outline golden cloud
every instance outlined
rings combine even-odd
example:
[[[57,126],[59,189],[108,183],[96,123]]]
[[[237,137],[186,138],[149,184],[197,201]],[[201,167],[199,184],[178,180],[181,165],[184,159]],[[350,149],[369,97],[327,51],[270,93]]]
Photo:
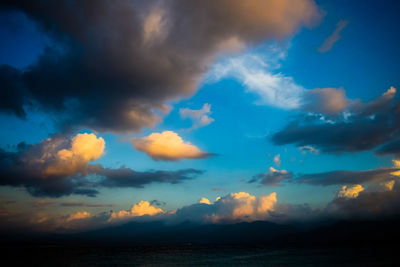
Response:
[[[194,145],[189,142],[184,142],[182,138],[176,133],[172,131],[165,131],[161,133],[153,133],[146,137],[133,139],[133,144],[136,149],[145,153],[155,160],[173,161],[177,161],[183,159],[193,159],[206,158],[212,155],[209,153],[203,152],[198,148]]]

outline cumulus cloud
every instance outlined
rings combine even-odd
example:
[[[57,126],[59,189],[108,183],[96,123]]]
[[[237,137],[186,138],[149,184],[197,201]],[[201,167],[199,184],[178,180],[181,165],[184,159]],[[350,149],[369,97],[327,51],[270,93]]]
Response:
[[[22,71],[6,65],[0,68],[0,83],[6,87],[2,91],[0,109],[21,116],[25,115],[23,106],[34,102],[43,110],[52,114],[58,114],[60,123],[102,131],[123,132],[137,131],[144,127],[151,127],[160,120],[159,113],[168,112],[166,101],[193,94],[204,74],[218,55],[267,40],[284,38],[292,34],[302,26],[312,25],[320,16],[314,1],[308,0],[291,1],[287,0],[213,1],[184,1],[180,0],[166,1],[98,1],[94,4],[78,1],[49,1],[39,2],[13,1],[2,1],[1,9],[6,11],[10,10],[22,12],[38,26],[53,44],[46,47],[38,60]]]
[[[278,145],[293,144],[299,147],[311,146],[323,152],[332,153],[357,152],[379,148],[376,152],[379,155],[393,154],[397,155],[400,150],[397,149],[397,140],[396,136],[399,131],[399,103],[394,99],[396,92],[396,88],[392,87],[389,90],[375,100],[365,103],[356,100],[349,103],[345,111],[341,116],[329,117],[328,118],[320,114],[304,114],[299,116],[296,120],[291,122],[283,129],[272,135],[271,140],[274,144]]]
[[[211,204],[210,200],[204,197],[202,197],[199,201],[200,204],[206,204],[210,205]]]
[[[192,129],[193,129],[205,126],[210,124],[215,120],[212,118],[208,116],[211,114],[211,105],[207,103],[205,104],[204,104],[202,108],[198,110],[194,110],[187,108],[181,108],[179,111],[180,116],[183,118],[189,118],[192,120],[193,124],[191,128]]]
[[[338,193],[338,197],[343,198],[356,198],[358,197],[360,192],[364,191],[364,187],[363,189],[362,185],[358,185],[350,186],[344,185]]]
[[[173,161],[177,161],[183,159],[197,159],[206,158],[212,155],[211,153],[202,152],[200,149],[193,145],[189,142],[185,142],[177,133],[170,131],[165,131],[161,133],[153,133],[146,137],[133,139],[133,144],[136,149],[145,153],[155,160]]]
[[[280,186],[282,181],[289,180],[293,177],[292,173],[285,170],[278,170],[272,167],[271,166],[268,173],[261,173],[256,175],[250,180],[247,182],[250,183],[258,182],[262,185],[267,186]]]
[[[57,196],[73,194],[81,194],[89,196],[94,196],[98,191],[82,187],[76,178],[85,176],[88,173],[89,163],[96,160],[102,155],[105,145],[104,139],[93,134],[78,134],[71,139],[64,136],[55,135],[42,141],[38,144],[30,145],[18,145],[19,151],[15,152],[11,152],[0,150],[0,168],[2,175],[0,181],[0,185],[23,186],[32,194],[36,196]],[[64,179],[68,177],[74,177],[70,179]]]
[[[124,210],[113,212],[111,213],[110,220],[128,219],[134,217],[138,217],[147,215],[148,216],[152,216],[165,212],[161,209],[151,205],[150,202],[146,201],[141,201],[138,203],[133,205],[130,210]]]
[[[277,201],[276,193],[272,193],[268,195],[261,196],[258,198],[246,192],[230,193],[223,197],[217,198],[216,202],[205,205],[203,204],[195,204],[178,209],[175,214],[175,217],[171,218],[173,220],[181,221],[190,220],[188,221],[215,223],[228,223],[246,221],[264,220],[270,217],[270,212],[274,211],[274,208]]]
[[[340,40],[341,36],[340,34],[343,29],[348,25],[349,21],[345,20],[340,20],[337,24],[335,29],[331,35],[327,37],[318,49],[319,52],[324,53],[325,53],[332,49],[333,45],[339,40]]]
[[[29,145],[22,143],[17,147],[18,151],[6,151],[0,148],[0,186],[8,186],[23,187],[34,196],[41,196],[58,197],[72,194],[85,195],[93,198],[99,193],[96,189],[100,187],[132,187],[141,188],[153,182],[176,184],[195,177],[203,173],[203,171],[191,169],[172,171],[150,171],[138,172],[123,166],[118,169],[105,168],[99,164],[90,164],[103,154],[105,145],[104,139],[92,134],[83,133],[70,138],[62,135],[55,135],[37,144]],[[88,176],[95,176],[99,179],[93,180]]]

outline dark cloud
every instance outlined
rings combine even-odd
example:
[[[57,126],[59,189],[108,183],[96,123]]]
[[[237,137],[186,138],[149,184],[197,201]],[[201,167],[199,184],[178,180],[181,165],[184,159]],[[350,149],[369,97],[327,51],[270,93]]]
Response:
[[[250,180],[247,182],[250,183],[258,182],[262,185],[267,186],[280,186],[282,181],[288,180],[292,178],[294,174],[285,170],[277,170],[273,168],[270,168],[270,172],[268,173],[261,173],[256,175]]]
[[[129,187],[142,188],[146,185],[153,183],[165,183],[176,184],[195,177],[203,173],[203,171],[193,169],[189,169],[173,171],[157,171],[137,172],[131,169],[124,167],[117,169],[113,169],[105,168],[100,165],[90,165],[88,161],[78,157],[76,153],[65,162],[60,160],[60,151],[69,151],[67,138],[59,136],[55,136],[47,139],[38,144],[18,146],[20,150],[14,152],[6,151],[0,148],[0,186],[6,186],[23,187],[32,195],[38,197],[59,197],[73,194],[84,195],[90,197],[95,197],[100,193],[94,188],[101,187]],[[100,179],[92,181],[89,176],[99,175]],[[79,161],[79,165],[74,163]],[[91,135],[85,135],[86,138]]]
[[[199,81],[217,55],[224,52],[236,50],[245,44],[253,44],[265,40],[282,38],[291,34],[302,25],[308,25],[319,16],[315,4],[310,0],[288,1],[276,0],[272,1],[252,0],[244,2],[239,0],[229,1],[183,1],[179,0],[171,1],[44,1],[38,2],[14,1],[3,1],[0,7],[4,10],[16,10],[24,13],[37,24],[39,29],[52,39],[52,45],[47,46],[36,62],[24,70],[17,70],[6,65],[0,68],[0,82],[3,87],[0,104],[0,110],[12,112],[19,116],[24,116],[23,105],[34,103],[44,110],[56,115],[63,124],[87,127],[101,131],[126,132],[152,126],[160,120],[157,114],[169,111],[164,103],[168,100],[193,94]]]
[[[154,199],[156,200],[151,200],[150,203],[150,205],[155,206],[162,206],[166,205],[166,202],[158,200]]]
[[[106,178],[99,182],[99,185],[106,187],[131,187],[142,188],[146,185],[152,183],[164,183],[177,184],[189,179],[192,179],[204,173],[204,171],[193,169],[186,169],[175,171],[156,171],[138,172],[131,169],[122,166],[118,169],[105,168],[99,165],[95,165],[97,166],[93,166],[92,173],[102,176]]]
[[[274,134],[270,139],[274,144],[279,145],[293,144],[299,147],[306,146],[311,146],[323,152],[331,153],[359,152],[373,149],[392,141],[400,134],[400,126],[399,115],[400,107],[399,103],[394,100],[396,89],[391,87],[388,91],[376,100],[366,103],[362,103],[358,100],[350,103],[346,109],[346,113],[333,116],[327,116],[320,114],[303,114],[280,131]],[[387,154],[390,150],[386,145],[379,154]]]
[[[392,191],[362,191],[357,198],[336,198],[328,204],[324,211],[324,216],[338,220],[341,219],[376,219],[378,218],[382,220],[390,218],[399,218],[400,196],[399,188],[395,187]]]
[[[396,168],[382,168],[378,169],[362,171],[343,171],[343,170],[311,174],[307,174],[301,175],[292,180],[295,182],[300,183],[314,185],[320,185],[324,186],[346,184],[361,184],[371,182],[381,182],[389,179],[395,177],[392,173],[400,170],[400,169]]]

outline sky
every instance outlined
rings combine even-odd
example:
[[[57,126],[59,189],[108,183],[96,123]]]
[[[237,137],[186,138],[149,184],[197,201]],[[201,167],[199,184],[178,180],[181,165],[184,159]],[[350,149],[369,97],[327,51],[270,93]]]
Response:
[[[399,4],[395,1],[315,1],[310,0],[190,1],[133,1],[44,1],[40,2],[6,1],[0,5],[0,124],[0,214],[3,228],[20,226],[41,231],[63,231],[89,229],[132,220],[164,220],[173,223],[189,220],[205,223],[219,223],[261,220],[280,222],[314,220],[321,218],[377,217],[395,216],[400,198],[398,185],[400,170],[399,104],[397,91],[400,86],[398,16]]]

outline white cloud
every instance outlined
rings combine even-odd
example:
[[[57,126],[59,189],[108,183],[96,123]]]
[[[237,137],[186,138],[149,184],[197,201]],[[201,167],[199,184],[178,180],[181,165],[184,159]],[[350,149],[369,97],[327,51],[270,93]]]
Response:
[[[193,124],[191,128],[193,129],[205,126],[210,124],[215,120],[212,118],[208,116],[211,114],[211,105],[207,103],[205,103],[202,108],[198,110],[194,110],[187,108],[181,108],[179,111],[181,118],[189,118],[192,120]]]

